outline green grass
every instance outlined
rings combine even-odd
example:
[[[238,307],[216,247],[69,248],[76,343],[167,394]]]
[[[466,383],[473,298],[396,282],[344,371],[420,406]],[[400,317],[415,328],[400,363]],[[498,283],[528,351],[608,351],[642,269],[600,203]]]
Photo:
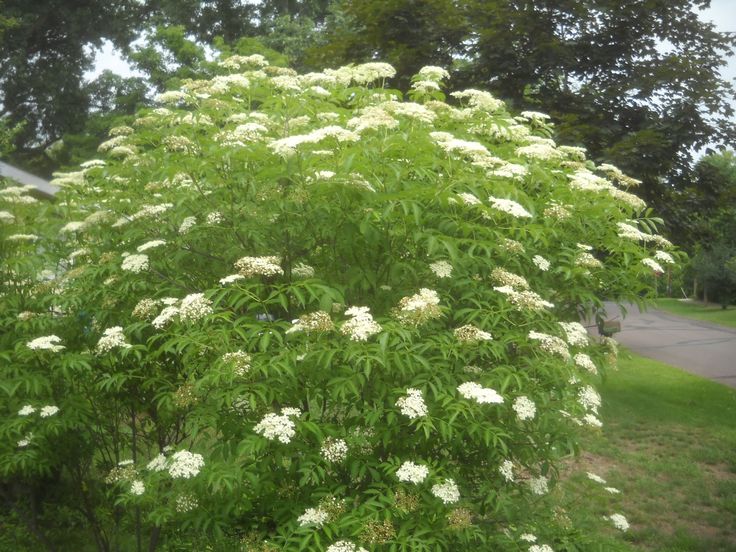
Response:
[[[569,477],[562,487],[563,496],[569,501],[568,512],[573,521],[586,531],[601,534],[601,541],[611,542],[605,550],[637,551],[652,550],[667,552],[715,552],[736,551],[736,390],[689,374],[661,363],[640,357],[626,355],[620,362],[619,370],[611,373],[600,389],[604,403],[601,414],[605,425],[599,434],[586,437],[583,446],[584,453],[569,466]],[[632,528],[625,534],[617,533],[603,516],[615,512],[625,514]],[[601,485],[587,479],[586,470],[607,479],[607,484],[623,491],[618,495],[607,494]]]
[[[676,299],[668,298],[656,299],[656,306],[662,310],[686,317],[732,327],[736,327],[736,308],[731,307],[725,310],[720,305],[714,304],[707,304],[696,301],[683,301]]]

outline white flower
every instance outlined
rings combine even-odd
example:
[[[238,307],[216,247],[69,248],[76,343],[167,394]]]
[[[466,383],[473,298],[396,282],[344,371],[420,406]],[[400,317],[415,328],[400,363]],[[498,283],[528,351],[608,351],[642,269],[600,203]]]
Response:
[[[147,464],[146,468],[151,471],[156,471],[156,472],[165,470],[167,466],[168,460],[164,455],[160,453],[155,457]]]
[[[510,460],[504,460],[499,467],[499,471],[504,478],[508,482],[513,482],[515,479],[513,469],[513,462]]]
[[[587,424],[594,427],[602,427],[602,423],[597,417],[592,414],[587,414],[583,417],[583,421]]]
[[[611,494],[620,494],[621,492],[619,489],[611,487],[606,487],[603,489]]]
[[[527,534],[521,534],[519,538],[524,541],[533,543],[536,542],[537,538],[535,535],[526,533]]]
[[[328,462],[338,463],[343,461],[347,457],[348,449],[346,441],[342,439],[328,438],[322,443],[321,450],[322,455]]]
[[[427,466],[416,464],[411,461],[405,461],[396,472],[396,475],[399,481],[408,482],[418,484],[424,481],[429,474],[429,470]]]
[[[532,259],[532,261],[540,270],[544,271],[548,271],[550,267],[550,262],[544,258],[539,255],[535,255]]]
[[[60,409],[56,406],[52,405],[48,405],[41,408],[40,413],[40,417],[43,418],[49,417],[53,416],[58,413]]]
[[[224,220],[222,214],[216,211],[212,212],[207,215],[206,220],[207,224],[215,225],[220,223]]]
[[[492,207],[495,209],[511,215],[517,218],[531,218],[532,214],[525,209],[525,208],[518,203],[512,200],[490,196],[488,199],[492,203]]]
[[[196,498],[189,494],[184,494],[177,497],[176,502],[176,511],[180,513],[188,512],[193,510],[198,507],[198,502]]]
[[[426,80],[437,81],[450,78],[448,71],[441,67],[435,66],[423,66],[417,74],[421,78]]]
[[[245,279],[245,276],[244,276],[240,274],[235,274],[233,275],[229,275],[220,279],[219,282],[222,285],[227,285],[240,280]]]
[[[613,524],[616,528],[622,531],[627,531],[629,528],[629,524],[626,518],[621,514],[616,513],[609,516],[604,516],[605,519],[609,519]]]
[[[136,495],[142,495],[145,491],[145,486],[143,482],[143,481],[138,480],[134,480],[131,484],[130,490],[131,494]]]
[[[567,341],[570,345],[584,347],[589,344],[589,338],[586,329],[578,322],[558,322],[565,332],[567,337]]]
[[[297,518],[297,520],[301,526],[314,525],[320,528],[329,518],[329,513],[319,508],[308,508],[302,515]]]
[[[73,221],[68,223],[59,230],[61,234],[81,231],[85,228],[86,224],[85,222]]]
[[[28,433],[23,439],[21,439],[17,442],[17,446],[20,448],[24,448],[28,446],[31,442],[33,438],[33,434],[32,433]]]
[[[292,269],[292,276],[299,278],[312,278],[315,274],[315,270],[312,266],[299,262]]]
[[[546,544],[538,545],[534,545],[530,546],[528,552],[554,552],[554,551],[550,546]]]
[[[458,194],[458,197],[462,200],[465,205],[480,205],[481,201],[477,197],[470,193],[463,192]]]
[[[597,374],[597,369],[590,356],[583,353],[579,353],[574,356],[574,361],[576,365],[592,373],[593,374]]]
[[[591,386],[587,386],[580,389],[578,395],[578,401],[585,409],[596,413],[601,404],[601,397],[595,389]]]
[[[457,328],[454,330],[454,334],[457,340],[463,343],[473,343],[481,341],[487,341],[492,340],[491,334],[469,324]]]
[[[158,316],[151,322],[154,327],[158,329],[162,329],[164,327],[179,314],[179,308],[175,306],[171,305],[164,308]]]
[[[24,405],[18,412],[19,417],[20,416],[27,416],[34,413],[36,410],[33,406],[29,405]]]
[[[483,388],[480,384],[473,382],[466,382],[457,387],[457,389],[464,398],[474,400],[480,404],[500,404],[504,402],[504,398],[491,388]]]
[[[570,354],[567,345],[563,340],[558,337],[543,333],[542,332],[530,331],[528,335],[529,339],[540,341],[540,347],[542,350],[551,354],[556,354],[565,359],[570,359]]]
[[[606,485],[606,480],[596,474],[595,474],[591,472],[587,472],[586,474],[588,478],[589,479],[598,483]]]
[[[96,347],[96,351],[101,354],[108,352],[114,348],[118,347],[123,348],[128,348],[132,346],[126,342],[122,327],[118,326],[108,328],[103,332],[103,336],[99,340]]]
[[[353,543],[349,541],[338,541],[326,548],[326,552],[368,552],[362,547],[358,547]]]
[[[548,479],[543,476],[538,477],[529,479],[529,483],[532,493],[538,495],[542,495],[548,492]]]
[[[141,253],[149,249],[159,247],[166,244],[166,241],[158,239],[159,240],[152,240],[145,243],[136,248],[139,253]]]
[[[225,363],[232,364],[235,374],[239,376],[243,376],[250,370],[251,364],[251,356],[243,351],[234,351],[236,352],[225,353],[220,360]]]
[[[182,222],[178,230],[179,234],[186,234],[190,229],[196,225],[197,220],[195,216],[191,216],[185,218]]]
[[[658,250],[654,254],[654,259],[660,262],[667,264],[674,264],[675,262],[673,256],[668,253],[664,251]]]
[[[212,302],[201,293],[193,293],[183,298],[179,307],[179,315],[181,322],[195,322],[205,317],[213,312],[212,306]]]
[[[401,397],[396,401],[396,405],[401,409],[401,413],[411,419],[427,415],[427,408],[420,390],[412,388],[406,390],[407,396]]]
[[[254,431],[262,435],[269,440],[277,440],[285,444],[289,443],[295,435],[295,423],[285,414],[280,415],[273,413],[268,413],[263,418],[255,427]]]
[[[448,504],[459,502],[460,496],[459,490],[454,480],[449,478],[444,480],[442,484],[436,484],[432,486],[431,491],[434,496],[441,499],[443,503]]]
[[[139,273],[144,271],[148,269],[149,265],[149,259],[147,255],[143,254],[133,254],[125,257],[122,263],[121,268],[126,271],[129,271],[135,273]]]
[[[513,410],[516,412],[518,418],[523,421],[526,420],[533,419],[536,413],[536,407],[534,402],[525,396],[518,396],[515,400],[512,406]]]
[[[48,336],[40,337],[26,343],[26,346],[32,350],[49,350],[53,352],[58,352],[66,348],[59,344],[62,339],[55,335],[50,335]]]
[[[340,329],[341,333],[349,336],[351,340],[358,341],[367,341],[368,338],[380,332],[382,328],[379,324],[375,322],[367,307],[351,307],[346,310],[345,314],[352,317],[343,324]]]
[[[640,262],[646,266],[654,271],[655,273],[660,274],[664,273],[664,269],[658,262],[653,259],[645,258]]]
[[[174,453],[168,462],[168,471],[172,478],[184,478],[188,479],[197,475],[205,464],[202,455],[184,450]]]
[[[439,278],[450,278],[453,268],[449,262],[442,260],[433,263],[429,265],[430,270]]]
[[[238,269],[240,274],[246,277],[251,277],[256,275],[267,276],[272,276],[283,275],[283,269],[279,266],[280,258],[276,256],[265,256],[261,257],[244,257],[235,262],[234,267]]]

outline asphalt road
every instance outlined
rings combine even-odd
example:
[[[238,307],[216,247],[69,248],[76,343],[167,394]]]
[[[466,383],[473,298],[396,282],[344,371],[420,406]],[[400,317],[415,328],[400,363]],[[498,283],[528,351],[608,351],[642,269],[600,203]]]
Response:
[[[685,318],[653,309],[641,313],[636,306],[630,305],[625,318],[618,318],[622,323],[622,331],[613,336],[616,340],[638,354],[658,360],[730,386],[736,387],[736,329]],[[620,309],[615,305],[606,303],[608,318],[621,317]]]

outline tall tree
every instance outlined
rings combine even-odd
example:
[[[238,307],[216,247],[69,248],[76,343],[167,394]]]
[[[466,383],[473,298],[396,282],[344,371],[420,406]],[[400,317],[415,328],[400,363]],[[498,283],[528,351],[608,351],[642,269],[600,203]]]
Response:
[[[0,33],[0,103],[2,107],[2,118],[9,127],[23,123],[23,129],[14,136],[15,153],[22,158],[41,151],[65,133],[79,131],[85,124],[90,100],[83,76],[93,61],[92,47],[97,46],[106,38],[117,44],[124,44],[130,41],[145,11],[139,3],[133,0],[79,0],[72,2],[61,0],[47,0],[43,2],[25,2],[18,0],[8,0],[2,4],[4,21],[11,21],[3,26],[4,32]]]

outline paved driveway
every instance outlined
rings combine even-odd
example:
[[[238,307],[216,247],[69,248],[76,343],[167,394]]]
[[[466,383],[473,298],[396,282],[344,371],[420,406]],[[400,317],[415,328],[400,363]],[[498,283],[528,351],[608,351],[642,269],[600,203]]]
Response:
[[[728,328],[700,321],[688,319],[653,309],[642,313],[633,305],[627,309],[627,315],[622,321],[622,331],[614,336],[616,340],[637,353],[669,364],[736,388],[736,328]],[[617,306],[607,303],[608,318],[619,316],[620,312]]]

